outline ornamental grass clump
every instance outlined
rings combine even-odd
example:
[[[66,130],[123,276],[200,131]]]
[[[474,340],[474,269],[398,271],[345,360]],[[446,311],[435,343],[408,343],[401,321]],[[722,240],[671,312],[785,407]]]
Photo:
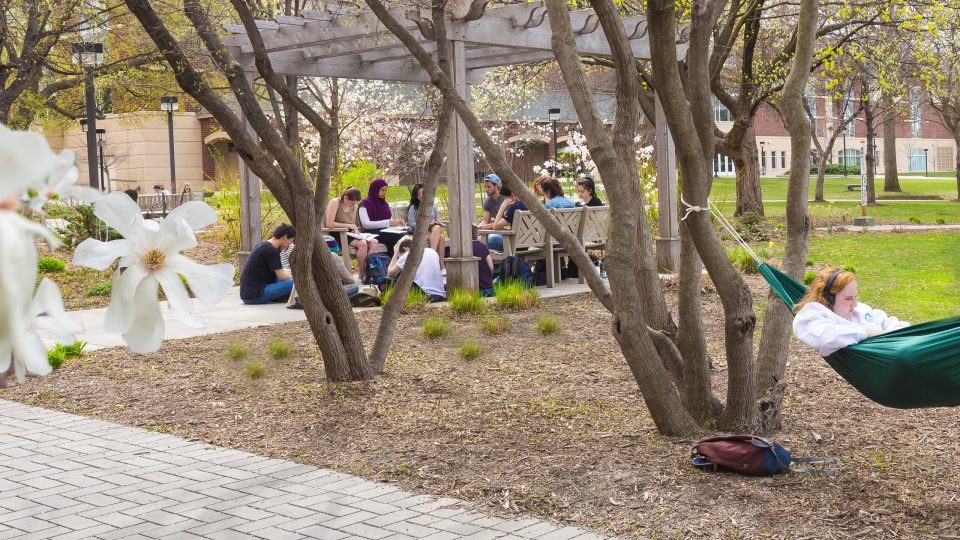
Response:
[[[248,376],[253,379],[257,379],[261,378],[265,375],[266,371],[266,366],[261,362],[251,362],[245,365],[245,371]]]
[[[424,306],[429,304],[429,297],[421,289],[411,287],[408,293],[405,304],[405,308],[415,308]],[[381,305],[385,305],[394,291],[395,286],[391,284],[386,288],[381,297]]]
[[[525,309],[533,306],[538,302],[539,298],[535,290],[531,287],[520,281],[508,280],[510,281],[495,283],[493,288],[495,297],[498,305],[513,309]]]
[[[239,360],[245,357],[248,353],[248,349],[246,345],[241,343],[231,343],[226,352],[228,358],[232,360]]]
[[[38,268],[41,273],[51,273],[64,271],[66,267],[66,263],[59,259],[52,257],[41,257],[38,261]]]
[[[451,327],[450,323],[438,317],[427,317],[422,324],[422,332],[424,336],[430,339],[437,339],[449,334]]]
[[[465,340],[458,346],[458,353],[461,358],[469,360],[478,357],[482,351],[482,347],[479,341],[475,340]]]
[[[501,335],[509,329],[509,321],[504,315],[488,315],[490,316],[483,317],[480,322],[484,332],[490,335]]]
[[[112,280],[107,280],[107,281],[90,285],[85,292],[86,296],[107,296],[111,295],[113,283]]]
[[[542,334],[546,335],[556,333],[559,328],[559,322],[557,318],[549,314],[541,314],[537,319],[535,325],[536,329]]]
[[[483,298],[479,291],[472,291],[461,289],[452,289],[448,295],[448,300],[451,310],[456,314],[468,314],[473,313],[477,314],[482,313],[485,305]]]
[[[292,350],[292,345],[287,341],[281,338],[276,338],[268,342],[267,347],[268,354],[275,359],[280,359],[288,357]]]

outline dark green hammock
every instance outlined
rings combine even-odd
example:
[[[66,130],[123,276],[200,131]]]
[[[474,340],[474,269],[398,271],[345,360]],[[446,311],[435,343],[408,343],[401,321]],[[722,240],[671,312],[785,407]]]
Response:
[[[947,407],[960,406],[960,315],[915,325],[869,338],[837,351],[825,358],[829,365],[861,393],[873,401],[886,406],[904,409],[930,407]],[[792,311],[794,306],[806,292],[806,287],[781,271],[766,264],[758,263],[759,271],[774,291]]]

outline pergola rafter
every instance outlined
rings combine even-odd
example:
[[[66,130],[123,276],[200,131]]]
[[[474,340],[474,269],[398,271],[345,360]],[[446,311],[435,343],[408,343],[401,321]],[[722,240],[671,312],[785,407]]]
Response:
[[[313,77],[330,77],[428,83],[429,77],[405,46],[371,13],[344,6],[328,6],[320,11],[303,12],[299,17],[282,16],[270,21],[257,20],[257,25],[274,70],[279,74]],[[548,61],[553,59],[550,22],[542,1],[486,9],[490,0],[473,0],[465,9],[452,13],[445,20],[447,37],[450,42],[453,79],[461,95],[469,100],[469,85],[479,82],[491,67]],[[472,141],[460,119],[456,119],[448,143],[447,175],[451,210],[451,256],[448,260],[448,280],[452,286],[477,287],[477,268],[472,253],[470,229],[475,213]],[[662,185],[660,192],[661,237],[658,242],[658,260],[664,268],[672,270],[678,267],[679,243],[676,216],[676,174],[671,165],[672,143],[664,126],[657,130],[658,178]],[[578,53],[584,56],[610,56],[609,46],[593,10],[578,10],[570,13]],[[392,6],[390,11],[428,52],[437,51],[430,10],[412,10],[405,6]],[[257,179],[243,166],[245,250],[259,239],[259,216],[252,213],[259,208]],[[256,72],[252,45],[242,25],[224,25],[229,34],[223,40],[250,77]],[[650,54],[645,17],[631,16],[622,20],[635,57],[647,60]]]

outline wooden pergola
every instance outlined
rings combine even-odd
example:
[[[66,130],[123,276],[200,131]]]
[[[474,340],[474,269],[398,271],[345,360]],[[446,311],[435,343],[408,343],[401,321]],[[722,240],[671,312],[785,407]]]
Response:
[[[353,6],[331,5],[320,11],[307,11],[296,17],[283,16],[256,22],[277,74],[310,77],[331,77],[429,83],[429,77],[401,42],[371,13]],[[490,68],[552,60],[551,28],[544,4],[537,2],[486,9],[489,0],[473,0],[446,20],[454,83],[460,95],[469,100],[469,85],[480,82]],[[476,214],[473,144],[465,125],[455,116],[447,144],[447,176],[450,210],[450,237],[451,255],[447,260],[448,287],[477,288],[477,259],[472,256],[472,227]],[[679,236],[677,215],[676,172],[673,146],[659,103],[657,99],[656,137],[660,235],[657,239],[657,264],[665,271],[675,271],[679,264]],[[242,250],[248,251],[261,239],[259,203],[259,179],[240,161]],[[598,19],[592,9],[570,12],[578,52],[585,56],[610,56],[610,51]],[[429,52],[437,50],[429,12],[396,6],[390,11]],[[257,71],[249,38],[242,25],[225,25],[231,35],[223,39],[252,82]],[[650,58],[645,17],[633,16],[622,19],[636,58]]]

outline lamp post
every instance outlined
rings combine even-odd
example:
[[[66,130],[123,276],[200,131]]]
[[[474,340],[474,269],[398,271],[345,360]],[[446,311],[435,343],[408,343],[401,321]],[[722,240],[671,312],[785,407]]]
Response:
[[[170,167],[171,189],[171,193],[177,193],[175,165],[174,137],[173,130],[173,112],[178,110],[178,98],[175,96],[161,96],[161,110],[166,111],[167,113],[168,128],[169,150]]]
[[[109,180],[107,178],[104,161],[104,138],[106,130],[103,128],[97,128],[96,131],[97,143],[99,155],[99,168],[101,183],[106,190],[108,192],[112,191]]]
[[[760,141],[760,177],[767,173],[767,153],[764,149],[764,145],[768,143],[765,141]]]
[[[923,149],[924,153],[925,174],[925,177],[929,176],[928,175],[928,150],[929,149],[925,148]]]
[[[103,44],[94,42],[81,42],[72,44],[73,62],[85,69],[85,95],[88,166],[90,186],[96,189],[100,189],[97,171],[97,144],[96,115],[94,93],[94,69],[103,62]]]
[[[557,134],[557,123],[560,118],[561,112],[560,108],[550,108],[548,111],[548,118],[552,123],[554,158],[553,176],[558,176],[558,157]]]

